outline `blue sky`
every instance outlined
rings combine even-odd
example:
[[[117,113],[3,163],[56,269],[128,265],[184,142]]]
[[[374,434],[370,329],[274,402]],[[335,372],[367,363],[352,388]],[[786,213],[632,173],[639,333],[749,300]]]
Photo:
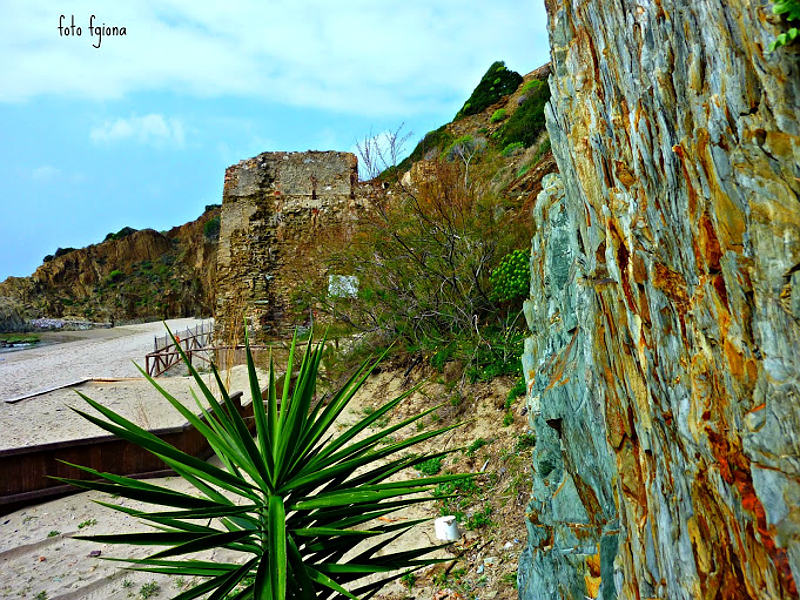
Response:
[[[107,233],[128,226],[163,230],[198,217],[206,204],[220,203],[225,167],[261,152],[283,150],[354,150],[357,139],[404,125],[413,135],[407,151],[428,131],[450,120],[493,60],[505,60],[508,67],[523,74],[549,61],[543,0],[459,0],[394,2],[286,0],[206,2],[200,0],[87,2],[57,2],[50,0],[0,0],[0,247],[0,278],[29,275],[56,247],[79,247],[101,241]],[[103,35],[99,48],[88,27],[92,13],[97,24],[127,28],[125,37]],[[62,13],[68,26],[73,15],[82,35],[61,36],[58,27]]]

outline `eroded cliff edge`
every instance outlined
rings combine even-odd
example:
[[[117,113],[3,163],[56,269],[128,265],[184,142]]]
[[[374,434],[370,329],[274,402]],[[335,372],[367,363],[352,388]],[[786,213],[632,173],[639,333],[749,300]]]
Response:
[[[533,493],[527,516],[530,538],[520,564],[520,598],[794,598],[800,576],[800,122],[800,61],[796,47],[767,54],[768,45],[779,31],[766,0],[621,2],[547,2],[552,57],[551,96],[547,125],[561,176],[549,176],[535,206],[531,296],[525,310],[531,332],[524,358],[532,427],[538,437],[533,459]]]

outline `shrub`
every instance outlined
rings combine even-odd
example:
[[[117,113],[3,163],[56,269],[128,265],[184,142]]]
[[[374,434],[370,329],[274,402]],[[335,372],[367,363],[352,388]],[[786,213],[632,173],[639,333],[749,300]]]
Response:
[[[55,252],[55,256],[56,258],[67,254],[76,250],[75,248],[70,247],[64,248],[60,248],[59,246]]]
[[[784,15],[785,21],[800,21],[800,0],[776,0],[772,8],[772,12],[777,15]],[[800,36],[800,28],[796,27],[790,27],[786,32],[779,34],[769,47],[769,51],[772,52],[779,47],[789,44]]]
[[[532,432],[528,432],[519,435],[515,444],[514,448],[516,452],[517,452],[535,447],[536,443],[536,435]]]
[[[538,89],[547,84],[543,81],[534,79],[525,84],[522,88],[522,91],[525,93]]]
[[[501,98],[514,92],[522,81],[522,77],[517,73],[506,68],[505,63],[501,61],[493,63],[484,75],[470,97],[456,115],[454,121],[466,116],[479,113],[496,102]]]
[[[485,526],[492,525],[492,522],[490,516],[492,514],[493,510],[490,505],[486,505],[483,510],[476,512],[469,517],[467,519],[465,523],[466,528],[470,530],[481,528]]]
[[[423,462],[419,464],[415,467],[418,471],[425,475],[431,476],[436,475],[441,471],[443,456],[439,456],[437,457],[428,459]]]
[[[293,301],[314,310],[353,332],[362,332],[365,347],[399,338],[404,343],[396,345],[396,352],[424,352],[429,363],[440,371],[449,360],[459,360],[471,381],[490,379],[499,374],[518,373],[521,341],[512,322],[521,318],[515,305],[492,299],[491,271],[505,254],[530,242],[530,219],[524,214],[530,210],[521,203],[504,202],[492,188],[497,161],[489,149],[472,159],[471,178],[468,182],[466,161],[454,154],[455,161],[436,160],[426,165],[425,176],[411,186],[378,200],[359,214],[357,225],[338,226],[322,231],[284,264],[284,272],[295,290]],[[332,271],[357,276],[359,287],[357,298],[336,298],[327,293],[326,281],[311,282],[306,275],[320,264]],[[334,367],[339,370],[352,360],[346,357]],[[453,138],[445,149],[455,149]]]
[[[497,133],[500,142],[503,147],[515,142],[520,142],[526,147],[531,146],[536,140],[545,126],[544,108],[550,97],[549,85],[540,85],[531,90],[523,103],[508,119]]]
[[[349,591],[344,588],[363,576],[407,568],[407,573],[439,560],[422,557],[437,549],[436,545],[403,552],[386,552],[385,543],[374,536],[401,535],[417,522],[393,523],[380,522],[366,531],[358,527],[420,500],[419,493],[433,490],[436,485],[456,482],[472,475],[446,475],[391,482],[386,479],[401,470],[444,456],[447,452],[418,456],[398,455],[415,444],[453,429],[448,426],[387,445],[381,443],[394,432],[428,415],[436,407],[356,441],[357,437],[393,409],[409,394],[388,402],[340,433],[332,426],[378,362],[365,362],[343,387],[325,402],[313,403],[323,346],[308,344],[294,378],[295,341],[291,345],[285,379],[294,383],[284,386],[279,403],[273,368],[263,396],[247,340],[246,354],[254,412],[255,440],[226,391],[216,368],[212,368],[222,400],[217,400],[184,354],[184,360],[210,410],[204,410],[202,420],[147,377],[157,390],[205,437],[223,466],[216,466],[186,454],[81,393],[85,401],[105,418],[74,410],[95,424],[155,454],[197,489],[193,495],[138,480],[78,467],[92,476],[91,480],[61,479],[82,488],[115,494],[122,498],[166,506],[167,510],[141,510],[118,504],[102,504],[156,525],[158,532],[86,536],[75,536],[97,542],[162,546],[166,548],[143,559],[127,559],[137,570],[200,578],[204,580],[179,596],[188,599],[211,593],[218,599],[236,589],[236,598],[273,599],[371,595],[396,576],[388,575]],[[174,557],[216,548],[238,551],[245,562],[204,561]],[[355,555],[352,551],[360,542],[371,539],[377,543]]]
[[[206,222],[203,227],[203,231],[205,238],[211,240],[219,238],[220,228],[220,216],[218,215],[210,219]]]
[[[530,286],[530,275],[529,270],[530,252],[521,250],[516,250],[504,256],[497,268],[492,271],[490,278],[492,289],[491,295],[492,299],[500,302],[508,301],[527,296]]]
[[[43,259],[43,263],[45,263],[49,262],[54,259],[54,255],[52,254],[48,254],[50,255],[46,255]]]
[[[401,577],[401,581],[405,584],[410,591],[414,586],[416,582],[416,576],[412,573],[407,573]]]
[[[153,596],[158,594],[160,591],[160,587],[158,583],[154,582],[148,582],[140,587],[139,593],[139,597],[145,600]]]
[[[532,160],[532,163],[537,163],[547,152],[551,150],[551,143],[549,137],[541,143],[536,152]]]
[[[515,383],[513,387],[509,390],[505,404],[505,409],[510,409],[514,402],[517,398],[525,395],[527,391],[527,387],[524,378],[520,377]]]
[[[491,122],[494,123],[501,121],[507,117],[507,110],[502,108],[495,111],[492,115],[490,119]]]
[[[128,236],[136,232],[137,230],[133,228],[125,226],[116,233],[112,232],[108,233],[104,239],[104,241],[114,240],[118,240]]]
[[[121,270],[115,269],[108,274],[106,279],[110,283],[114,283],[118,281],[124,277],[124,273]]]
[[[523,351],[524,332],[513,328],[505,330],[494,327],[486,327],[482,333],[483,337],[482,341],[476,345],[471,363],[466,369],[466,373],[470,382],[483,381],[490,381],[496,377],[504,375],[520,375],[522,371],[520,357]]]
[[[454,139],[453,135],[446,130],[447,123],[435,130],[428,132],[412,151],[411,154],[398,164],[396,168],[391,168],[381,174],[380,179],[387,179],[391,175],[407,171],[411,167],[413,163],[424,159],[432,154],[437,157],[446,148],[450,146]]]
[[[287,271],[319,309],[341,321],[366,331],[380,330],[416,346],[426,337],[434,348],[458,332],[473,330],[474,315],[482,316],[494,307],[489,299],[489,268],[517,239],[522,220],[497,211],[497,200],[474,185],[465,185],[466,167],[461,160],[452,162],[435,161],[431,168],[431,175],[408,193],[390,197],[391,201],[377,203],[360,215],[361,221],[351,238],[344,232],[329,231],[323,244],[317,239],[305,262],[287,263]],[[325,264],[333,271],[355,274],[360,284],[358,299],[338,299],[322,293],[321,286],[302,281],[312,263]]]
[[[517,151],[524,148],[524,144],[521,142],[514,142],[509,144],[503,149],[502,154],[504,157],[508,157]]]
[[[455,351],[455,343],[451,343],[439,348],[432,354],[429,360],[430,365],[440,372],[442,372],[446,363],[452,358]]]
[[[482,438],[476,438],[470,445],[467,449],[466,453],[468,456],[472,456],[476,453],[478,449],[488,444],[486,440]]]

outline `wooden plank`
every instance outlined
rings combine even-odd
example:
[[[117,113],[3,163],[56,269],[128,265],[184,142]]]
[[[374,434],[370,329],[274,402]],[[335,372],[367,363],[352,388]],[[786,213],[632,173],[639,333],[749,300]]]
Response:
[[[45,394],[65,388],[76,386],[91,381],[91,378],[85,378],[79,380],[45,389],[8,399],[5,400],[5,403],[12,404],[19,402],[23,400]]]
[[[81,491],[77,488],[65,486],[49,477],[65,477],[79,479],[91,478],[89,474],[66,465],[62,461],[88,466],[99,471],[137,477],[151,476],[155,473],[164,474],[166,466],[160,458],[135,445],[114,436],[101,436],[56,442],[0,451],[0,514],[4,514],[22,506],[49,498]],[[180,426],[150,430],[153,434],[187,453],[204,459],[213,454],[204,437],[187,422]],[[242,407],[242,392],[235,392],[231,397],[238,410],[252,431],[254,427],[252,403]]]

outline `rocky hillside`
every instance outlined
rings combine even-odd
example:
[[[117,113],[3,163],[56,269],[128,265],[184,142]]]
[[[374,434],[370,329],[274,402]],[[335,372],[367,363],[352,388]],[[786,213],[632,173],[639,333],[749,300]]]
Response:
[[[800,566],[800,229],[800,63],[796,46],[766,51],[782,28],[767,1],[570,2],[547,0],[552,60],[547,124],[560,175],[548,177],[535,205],[531,294],[525,310],[531,333],[524,358],[531,422],[535,432],[533,496],[527,511],[529,542],[520,562],[520,599],[559,598],[771,598],[796,598]]]
[[[459,147],[475,148],[475,163],[491,163],[494,191],[502,195],[516,198],[527,197],[532,198],[539,189],[543,175],[556,170],[545,125],[544,109],[550,95],[547,79],[550,73],[550,64],[545,65],[523,76],[507,69],[503,62],[495,62],[490,67],[470,97],[452,121],[426,134],[419,142],[409,156],[397,165],[398,174],[407,173],[405,183],[424,174],[429,163],[436,158],[459,160]],[[385,179],[396,171],[393,167],[380,176]]]
[[[79,249],[61,249],[51,256],[29,277],[10,277],[0,284],[0,329],[13,330],[22,328],[26,319],[42,317],[78,317],[96,321],[120,321],[151,318],[168,318],[201,314],[210,315],[213,307],[217,241],[219,226],[219,206],[210,206],[199,219],[164,232],[147,229],[137,231],[126,228],[117,233],[108,235],[105,241]]]

